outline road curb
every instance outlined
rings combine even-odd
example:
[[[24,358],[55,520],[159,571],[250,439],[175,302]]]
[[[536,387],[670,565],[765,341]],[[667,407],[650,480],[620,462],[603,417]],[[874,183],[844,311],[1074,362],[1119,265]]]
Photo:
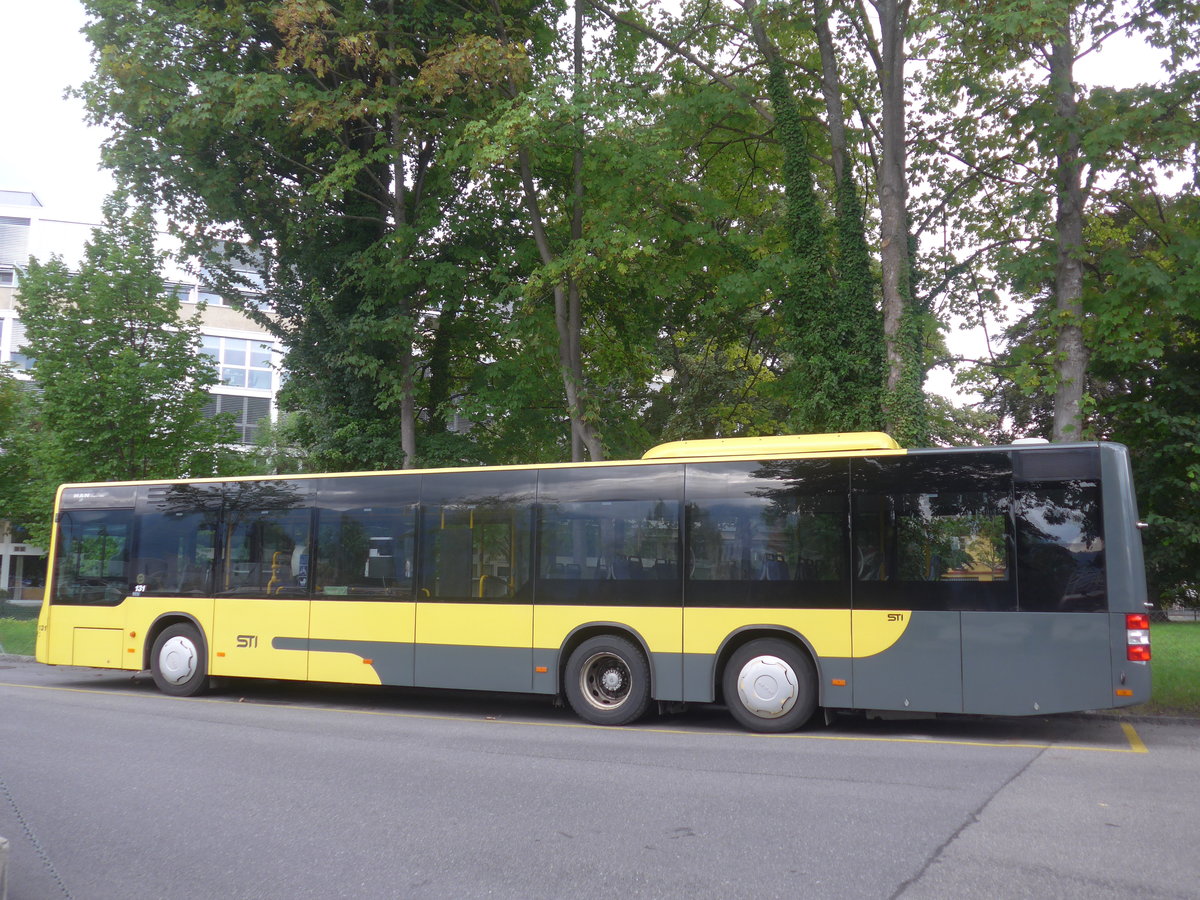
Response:
[[[0,837],[0,900],[6,900],[7,896],[7,865],[9,854],[9,841],[3,837]]]
[[[12,654],[0,653],[0,662],[34,662],[36,661],[35,657],[31,656]],[[0,900],[4,900],[1,896]]]

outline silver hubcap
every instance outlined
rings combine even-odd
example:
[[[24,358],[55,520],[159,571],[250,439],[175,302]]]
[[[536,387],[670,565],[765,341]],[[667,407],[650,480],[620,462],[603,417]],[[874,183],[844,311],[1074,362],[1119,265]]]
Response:
[[[158,664],[161,675],[168,682],[174,684],[183,684],[197,672],[198,654],[196,645],[186,637],[176,636],[166,641],[159,651]]]
[[[776,718],[784,715],[795,706],[799,695],[797,675],[788,663],[776,656],[764,655],[749,660],[742,668],[738,676],[737,687],[739,698],[743,706],[754,715],[765,718]]]
[[[593,707],[603,710],[612,710],[622,705],[629,698],[631,677],[628,667],[620,658],[608,652],[599,652],[589,657],[582,666],[580,676],[580,686],[582,694]]]

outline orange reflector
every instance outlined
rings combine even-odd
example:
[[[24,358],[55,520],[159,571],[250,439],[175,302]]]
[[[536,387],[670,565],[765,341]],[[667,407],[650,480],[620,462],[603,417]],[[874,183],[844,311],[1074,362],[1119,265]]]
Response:
[[[832,679],[831,684],[834,686],[846,686],[846,679]]]
[[[127,652],[132,654],[136,652],[135,648],[127,648]]]
[[[215,656],[222,658],[226,656],[226,653],[222,651],[218,651]]]
[[[1133,697],[1133,691],[1128,689],[1117,689],[1115,693],[1117,696],[1126,697]]]
[[[548,667],[544,666],[536,666],[534,672],[542,674],[548,673]]]
[[[364,658],[362,663],[369,665],[373,664],[373,659]]]
[[[131,631],[128,635],[132,638],[136,638],[137,635],[135,631]]]

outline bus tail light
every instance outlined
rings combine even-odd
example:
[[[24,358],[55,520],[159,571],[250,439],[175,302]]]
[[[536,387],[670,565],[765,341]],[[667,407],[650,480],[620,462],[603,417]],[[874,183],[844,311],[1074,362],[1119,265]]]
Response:
[[[1126,630],[1127,660],[1132,661],[1144,662],[1151,660],[1150,635],[1150,624],[1149,615],[1145,613],[1126,614]]]

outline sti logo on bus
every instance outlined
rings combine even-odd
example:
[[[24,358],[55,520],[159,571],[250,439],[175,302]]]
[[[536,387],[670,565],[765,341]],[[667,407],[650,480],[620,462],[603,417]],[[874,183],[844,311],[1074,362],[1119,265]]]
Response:
[[[236,643],[238,648],[257,648],[258,644],[258,635],[238,635],[236,638]]]
[[[887,616],[887,621],[892,622],[899,622],[904,620],[904,613],[889,613]]]

